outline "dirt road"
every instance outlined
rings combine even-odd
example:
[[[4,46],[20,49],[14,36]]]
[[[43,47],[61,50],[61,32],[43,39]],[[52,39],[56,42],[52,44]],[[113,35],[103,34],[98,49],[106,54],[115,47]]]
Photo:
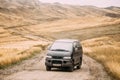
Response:
[[[75,69],[74,72],[70,72],[66,70],[54,69],[51,70],[53,71],[46,71],[44,63],[45,59],[45,52],[43,52],[43,54],[39,54],[32,58],[28,60],[26,60],[19,64],[13,67],[8,68],[8,69],[2,71],[1,69],[0,73],[2,74],[1,77],[2,77],[1,80],[51,80],[49,79],[56,80],[110,80],[110,78],[106,73],[101,65],[94,60],[84,55],[82,68],[79,70]]]

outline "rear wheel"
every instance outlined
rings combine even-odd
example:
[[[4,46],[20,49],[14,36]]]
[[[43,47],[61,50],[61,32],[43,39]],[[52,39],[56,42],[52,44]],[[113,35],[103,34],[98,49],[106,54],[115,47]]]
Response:
[[[77,69],[80,69],[81,67],[81,65],[79,65],[78,64]]]
[[[46,65],[46,70],[49,71],[51,71],[51,67],[47,66]]]
[[[80,65],[82,65],[82,56],[80,59]]]
[[[80,58],[80,61],[77,67],[77,69],[80,69],[82,64],[82,58]]]

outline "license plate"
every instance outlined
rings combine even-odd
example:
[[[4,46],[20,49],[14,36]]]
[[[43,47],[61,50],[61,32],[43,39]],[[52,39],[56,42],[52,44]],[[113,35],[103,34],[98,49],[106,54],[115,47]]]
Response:
[[[61,64],[53,64],[53,66],[61,66]]]

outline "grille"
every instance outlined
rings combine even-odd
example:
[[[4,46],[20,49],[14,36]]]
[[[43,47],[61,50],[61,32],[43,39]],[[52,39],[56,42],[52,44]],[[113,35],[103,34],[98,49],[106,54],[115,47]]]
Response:
[[[52,56],[52,58],[57,59],[63,59],[63,57],[57,56]]]
[[[52,63],[55,64],[61,64],[62,62],[63,61],[59,61],[53,60]]]

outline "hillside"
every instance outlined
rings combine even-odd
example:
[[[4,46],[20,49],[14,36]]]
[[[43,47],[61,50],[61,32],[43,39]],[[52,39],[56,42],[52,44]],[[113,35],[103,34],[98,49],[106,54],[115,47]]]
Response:
[[[94,6],[88,6],[68,5],[57,3],[51,4],[47,3],[43,3],[38,0],[0,0],[0,46],[3,45],[10,45],[15,43],[15,44],[23,42],[23,45],[25,42],[23,41],[28,41],[26,45],[30,45],[28,44],[32,41],[45,41],[45,42],[53,39],[54,38],[63,38],[63,36],[61,36],[62,33],[67,32],[84,29],[95,27],[101,27],[109,25],[120,24],[120,11],[119,13],[120,8],[118,7],[99,8]],[[67,34],[65,33],[66,35],[67,37]],[[115,30],[117,29],[116,27]],[[118,30],[119,32],[119,27]]]
[[[26,37],[27,35],[27,39],[31,39],[31,36],[28,37],[28,35],[32,35],[32,40],[34,36],[40,34],[38,35],[43,37],[42,33],[41,35],[40,33],[42,32],[37,32],[37,34],[36,33],[36,29],[35,31],[33,27],[28,27],[29,25],[42,24],[46,23],[46,22],[50,23],[57,20],[71,20],[67,22],[74,22],[73,20],[75,19],[76,22],[80,24],[79,25],[83,26],[83,27],[88,25],[89,26],[94,25],[92,26],[101,25],[108,24],[108,23],[112,24],[119,23],[120,13],[119,11],[120,9],[116,7],[115,9],[111,8],[104,8],[106,9],[96,7],[94,6],[79,6],[67,5],[56,3],[52,4],[46,3],[41,3],[40,1],[36,0],[0,0],[0,25],[1,29],[2,29],[8,32],[10,35],[7,35],[7,33],[3,34],[4,33],[0,31],[0,34],[1,32],[3,36],[1,38],[3,38],[3,41],[1,40],[1,42],[7,42],[10,41],[11,43],[11,40],[7,39],[6,41],[6,37],[11,35],[15,36],[18,35],[16,36],[22,37],[19,39],[18,37],[18,41],[20,40],[24,40]],[[38,31],[41,31],[40,29],[43,27],[37,27]],[[52,25],[51,23],[51,26],[58,25],[56,24]],[[80,28],[79,26],[78,28],[74,28],[76,29]],[[5,37],[5,41],[4,40]]]
[[[110,6],[112,7],[107,7],[106,9],[114,11],[120,13],[120,7]]]
[[[111,9],[108,8],[104,9],[92,6],[78,6],[66,5],[55,3],[54,4],[42,3],[37,0],[0,0],[0,19],[1,21],[0,25],[6,25],[8,24],[2,24],[7,21],[6,20],[10,21],[10,23],[12,22],[14,23],[8,25],[15,25],[14,22],[16,23],[16,21],[18,25],[22,25],[26,23],[26,24],[29,23],[35,24],[35,22],[44,21],[48,21],[49,19],[49,21],[61,19],[70,18],[75,18],[89,16],[100,17],[102,16],[115,18],[118,17],[120,17],[120,12],[115,11]],[[17,22],[16,20],[17,18]]]

